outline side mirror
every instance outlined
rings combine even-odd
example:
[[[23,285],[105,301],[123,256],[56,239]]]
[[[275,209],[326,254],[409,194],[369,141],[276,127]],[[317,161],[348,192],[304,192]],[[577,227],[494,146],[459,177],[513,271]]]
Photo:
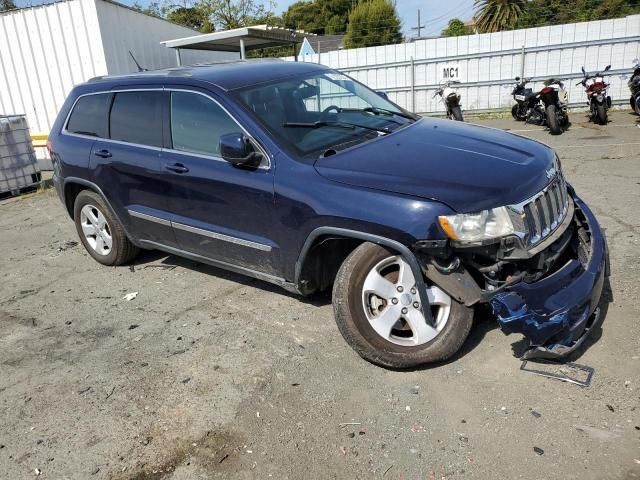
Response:
[[[586,73],[584,66],[582,66],[581,69],[583,74],[587,74]]]
[[[520,77],[518,76],[516,76],[515,79],[515,81],[520,81]]]
[[[389,100],[389,98],[387,93],[383,91],[376,91],[376,92],[378,95],[386,100]]]
[[[607,71],[611,69],[611,65],[607,65],[604,70]]]
[[[262,154],[255,149],[250,139],[241,133],[224,134],[220,138],[219,148],[222,158],[235,166],[244,167],[258,167],[262,159]]]

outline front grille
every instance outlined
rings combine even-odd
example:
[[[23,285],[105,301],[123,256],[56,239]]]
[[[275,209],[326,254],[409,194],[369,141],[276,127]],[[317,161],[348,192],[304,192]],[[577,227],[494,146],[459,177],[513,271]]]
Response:
[[[535,245],[545,238],[559,226],[565,218],[568,208],[568,197],[566,184],[559,174],[551,184],[538,194],[523,205],[524,221],[528,234],[528,245]]]

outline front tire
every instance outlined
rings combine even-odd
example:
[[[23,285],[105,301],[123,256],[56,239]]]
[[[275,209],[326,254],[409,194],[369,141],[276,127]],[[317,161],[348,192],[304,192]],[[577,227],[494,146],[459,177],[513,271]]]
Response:
[[[140,250],[130,242],[122,226],[101,196],[91,190],[83,190],[77,196],[74,205],[74,220],[78,234],[86,250],[95,260],[104,265],[115,266],[123,264],[133,259]]]
[[[511,110],[512,116],[516,121],[522,121],[525,119],[521,117],[519,113],[519,105],[515,104],[517,105],[513,105]]]
[[[550,133],[553,135],[558,135],[562,133],[562,129],[558,117],[557,111],[555,105],[551,104],[546,107],[546,111],[547,123],[549,127]]]
[[[459,121],[464,121],[462,112],[460,106],[453,106],[455,107],[451,107],[451,115],[454,120]]]
[[[596,120],[598,124],[602,125],[606,125],[607,123],[607,112],[606,108],[604,104],[597,104],[596,109]]]
[[[435,285],[427,285],[432,314],[436,323],[434,327],[427,325],[419,305],[420,298],[415,289],[415,280],[408,264],[402,257],[380,246],[368,242],[361,245],[349,255],[342,265],[334,282],[333,295],[334,314],[338,328],[348,344],[364,359],[378,365],[394,368],[409,368],[449,358],[460,349],[468,335],[473,321],[473,310],[457,302]]]

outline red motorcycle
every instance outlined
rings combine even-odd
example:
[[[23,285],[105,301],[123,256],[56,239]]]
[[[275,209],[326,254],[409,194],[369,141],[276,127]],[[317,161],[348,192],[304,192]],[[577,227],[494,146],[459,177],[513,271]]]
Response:
[[[611,67],[611,65],[607,65],[603,72],[597,72],[591,75],[587,74],[583,65],[582,70],[584,78],[575,85],[581,85],[586,89],[587,99],[590,109],[590,120],[601,125],[606,125],[608,120],[607,112],[611,105],[611,98],[608,94],[609,84],[604,81],[604,72],[607,72]]]

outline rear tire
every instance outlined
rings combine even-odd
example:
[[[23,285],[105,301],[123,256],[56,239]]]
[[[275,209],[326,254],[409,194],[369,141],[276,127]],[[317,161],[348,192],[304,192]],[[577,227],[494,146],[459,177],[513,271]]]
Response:
[[[410,319],[424,318],[412,302],[419,298],[414,293],[412,301],[405,297],[414,288],[409,285],[414,280],[410,269],[401,256],[380,246],[368,242],[361,245],[349,255],[340,268],[334,283],[333,294],[334,314],[338,328],[347,343],[364,359],[378,365],[394,368],[409,368],[449,358],[460,349],[468,335],[473,322],[473,309],[458,303],[435,285],[427,285],[431,306],[436,322],[436,329],[415,322]],[[369,293],[369,280],[373,272],[380,273],[381,289],[387,289],[391,296],[389,302],[381,301],[375,312],[371,311],[371,301],[365,303],[365,298],[380,297]],[[401,269],[397,273],[391,272],[383,276],[379,265],[399,265]],[[408,314],[400,316],[398,322],[394,320],[396,312],[407,305]],[[375,321],[386,323],[389,334],[384,337],[380,332],[381,324]],[[428,333],[421,338],[420,329],[425,329]],[[402,284],[404,293],[395,293]]]
[[[460,106],[455,106],[451,108],[451,114],[454,120],[459,121],[464,121],[462,112]]]
[[[562,133],[562,129],[560,125],[557,113],[556,106],[554,105],[548,105],[546,108],[546,112],[547,122],[551,135],[558,135]]]
[[[596,109],[596,120],[598,124],[602,125],[606,125],[607,123],[607,110],[604,104],[597,104]]]
[[[133,259],[140,250],[130,242],[121,224],[100,195],[90,190],[82,190],[76,198],[74,205],[74,220],[78,234],[83,245],[87,251],[95,260],[104,265],[111,266],[121,265]]]

